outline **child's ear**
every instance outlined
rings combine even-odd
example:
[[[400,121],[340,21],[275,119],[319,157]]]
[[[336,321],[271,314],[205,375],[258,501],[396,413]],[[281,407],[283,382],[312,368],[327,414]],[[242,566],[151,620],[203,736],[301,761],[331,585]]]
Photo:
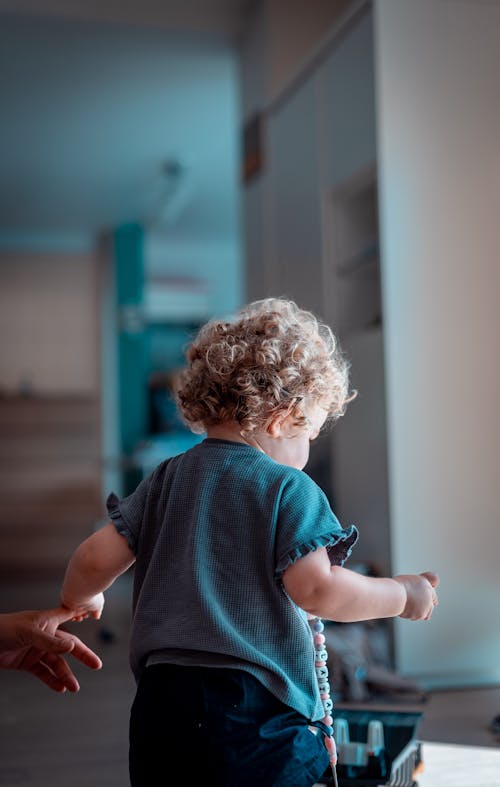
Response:
[[[266,427],[266,431],[270,437],[275,438],[282,436],[281,430],[283,419],[283,414],[276,414],[271,418]]]
[[[296,423],[290,410],[288,410],[283,412],[275,414],[268,423],[266,429],[267,433],[273,438],[277,438],[281,437],[286,438],[294,436],[296,433]]]

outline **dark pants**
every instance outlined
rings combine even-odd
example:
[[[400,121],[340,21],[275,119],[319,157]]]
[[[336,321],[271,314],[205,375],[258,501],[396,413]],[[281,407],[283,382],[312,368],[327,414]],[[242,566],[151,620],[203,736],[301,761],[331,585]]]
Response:
[[[321,729],[316,734],[310,730],[306,719],[278,700],[251,675],[239,670],[158,664],[148,667],[141,677],[131,711],[129,764],[132,787],[162,787],[175,784],[172,772],[180,774],[177,781],[192,787],[310,787],[322,777],[329,765]]]

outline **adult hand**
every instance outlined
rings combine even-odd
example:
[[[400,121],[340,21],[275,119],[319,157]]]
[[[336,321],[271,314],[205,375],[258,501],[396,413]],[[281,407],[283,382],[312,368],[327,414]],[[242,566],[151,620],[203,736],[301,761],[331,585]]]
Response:
[[[65,658],[69,653],[91,669],[100,669],[102,665],[101,659],[75,635],[58,629],[59,625],[73,618],[74,612],[63,607],[58,607],[53,609],[37,610],[29,610],[4,614],[0,614],[0,668],[26,671],[31,673],[56,692],[70,691],[75,692],[79,690],[80,686]]]

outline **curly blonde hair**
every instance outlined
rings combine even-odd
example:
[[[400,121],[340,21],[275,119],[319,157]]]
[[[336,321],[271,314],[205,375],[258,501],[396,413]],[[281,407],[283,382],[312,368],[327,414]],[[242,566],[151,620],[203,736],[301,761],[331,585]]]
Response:
[[[200,433],[208,426],[234,421],[238,422],[245,436],[265,427],[271,417],[281,412],[292,412],[298,426],[303,426],[307,420],[301,408],[304,403],[315,402],[327,410],[330,422],[344,414],[346,405],[353,397],[348,390],[348,365],[330,328],[321,322],[310,312],[300,309],[295,302],[282,298],[268,298],[251,303],[241,309],[231,321],[214,319],[203,326],[187,351],[187,367],[180,373],[176,393],[177,403],[182,416],[192,431]]]

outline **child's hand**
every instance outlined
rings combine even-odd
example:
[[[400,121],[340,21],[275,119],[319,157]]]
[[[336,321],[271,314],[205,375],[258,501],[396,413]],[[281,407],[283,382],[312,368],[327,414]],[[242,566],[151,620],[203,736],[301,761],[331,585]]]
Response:
[[[75,605],[63,598],[61,600],[62,605],[73,612],[72,620],[78,622],[91,617],[97,620],[101,618],[104,602],[104,597],[103,593],[98,593],[85,603],[83,604]]]
[[[399,617],[412,620],[429,620],[434,608],[438,603],[437,595],[435,589],[439,584],[439,578],[437,574],[433,572],[423,572],[422,574],[416,575],[399,575],[393,578],[405,587],[407,601],[404,609]]]

